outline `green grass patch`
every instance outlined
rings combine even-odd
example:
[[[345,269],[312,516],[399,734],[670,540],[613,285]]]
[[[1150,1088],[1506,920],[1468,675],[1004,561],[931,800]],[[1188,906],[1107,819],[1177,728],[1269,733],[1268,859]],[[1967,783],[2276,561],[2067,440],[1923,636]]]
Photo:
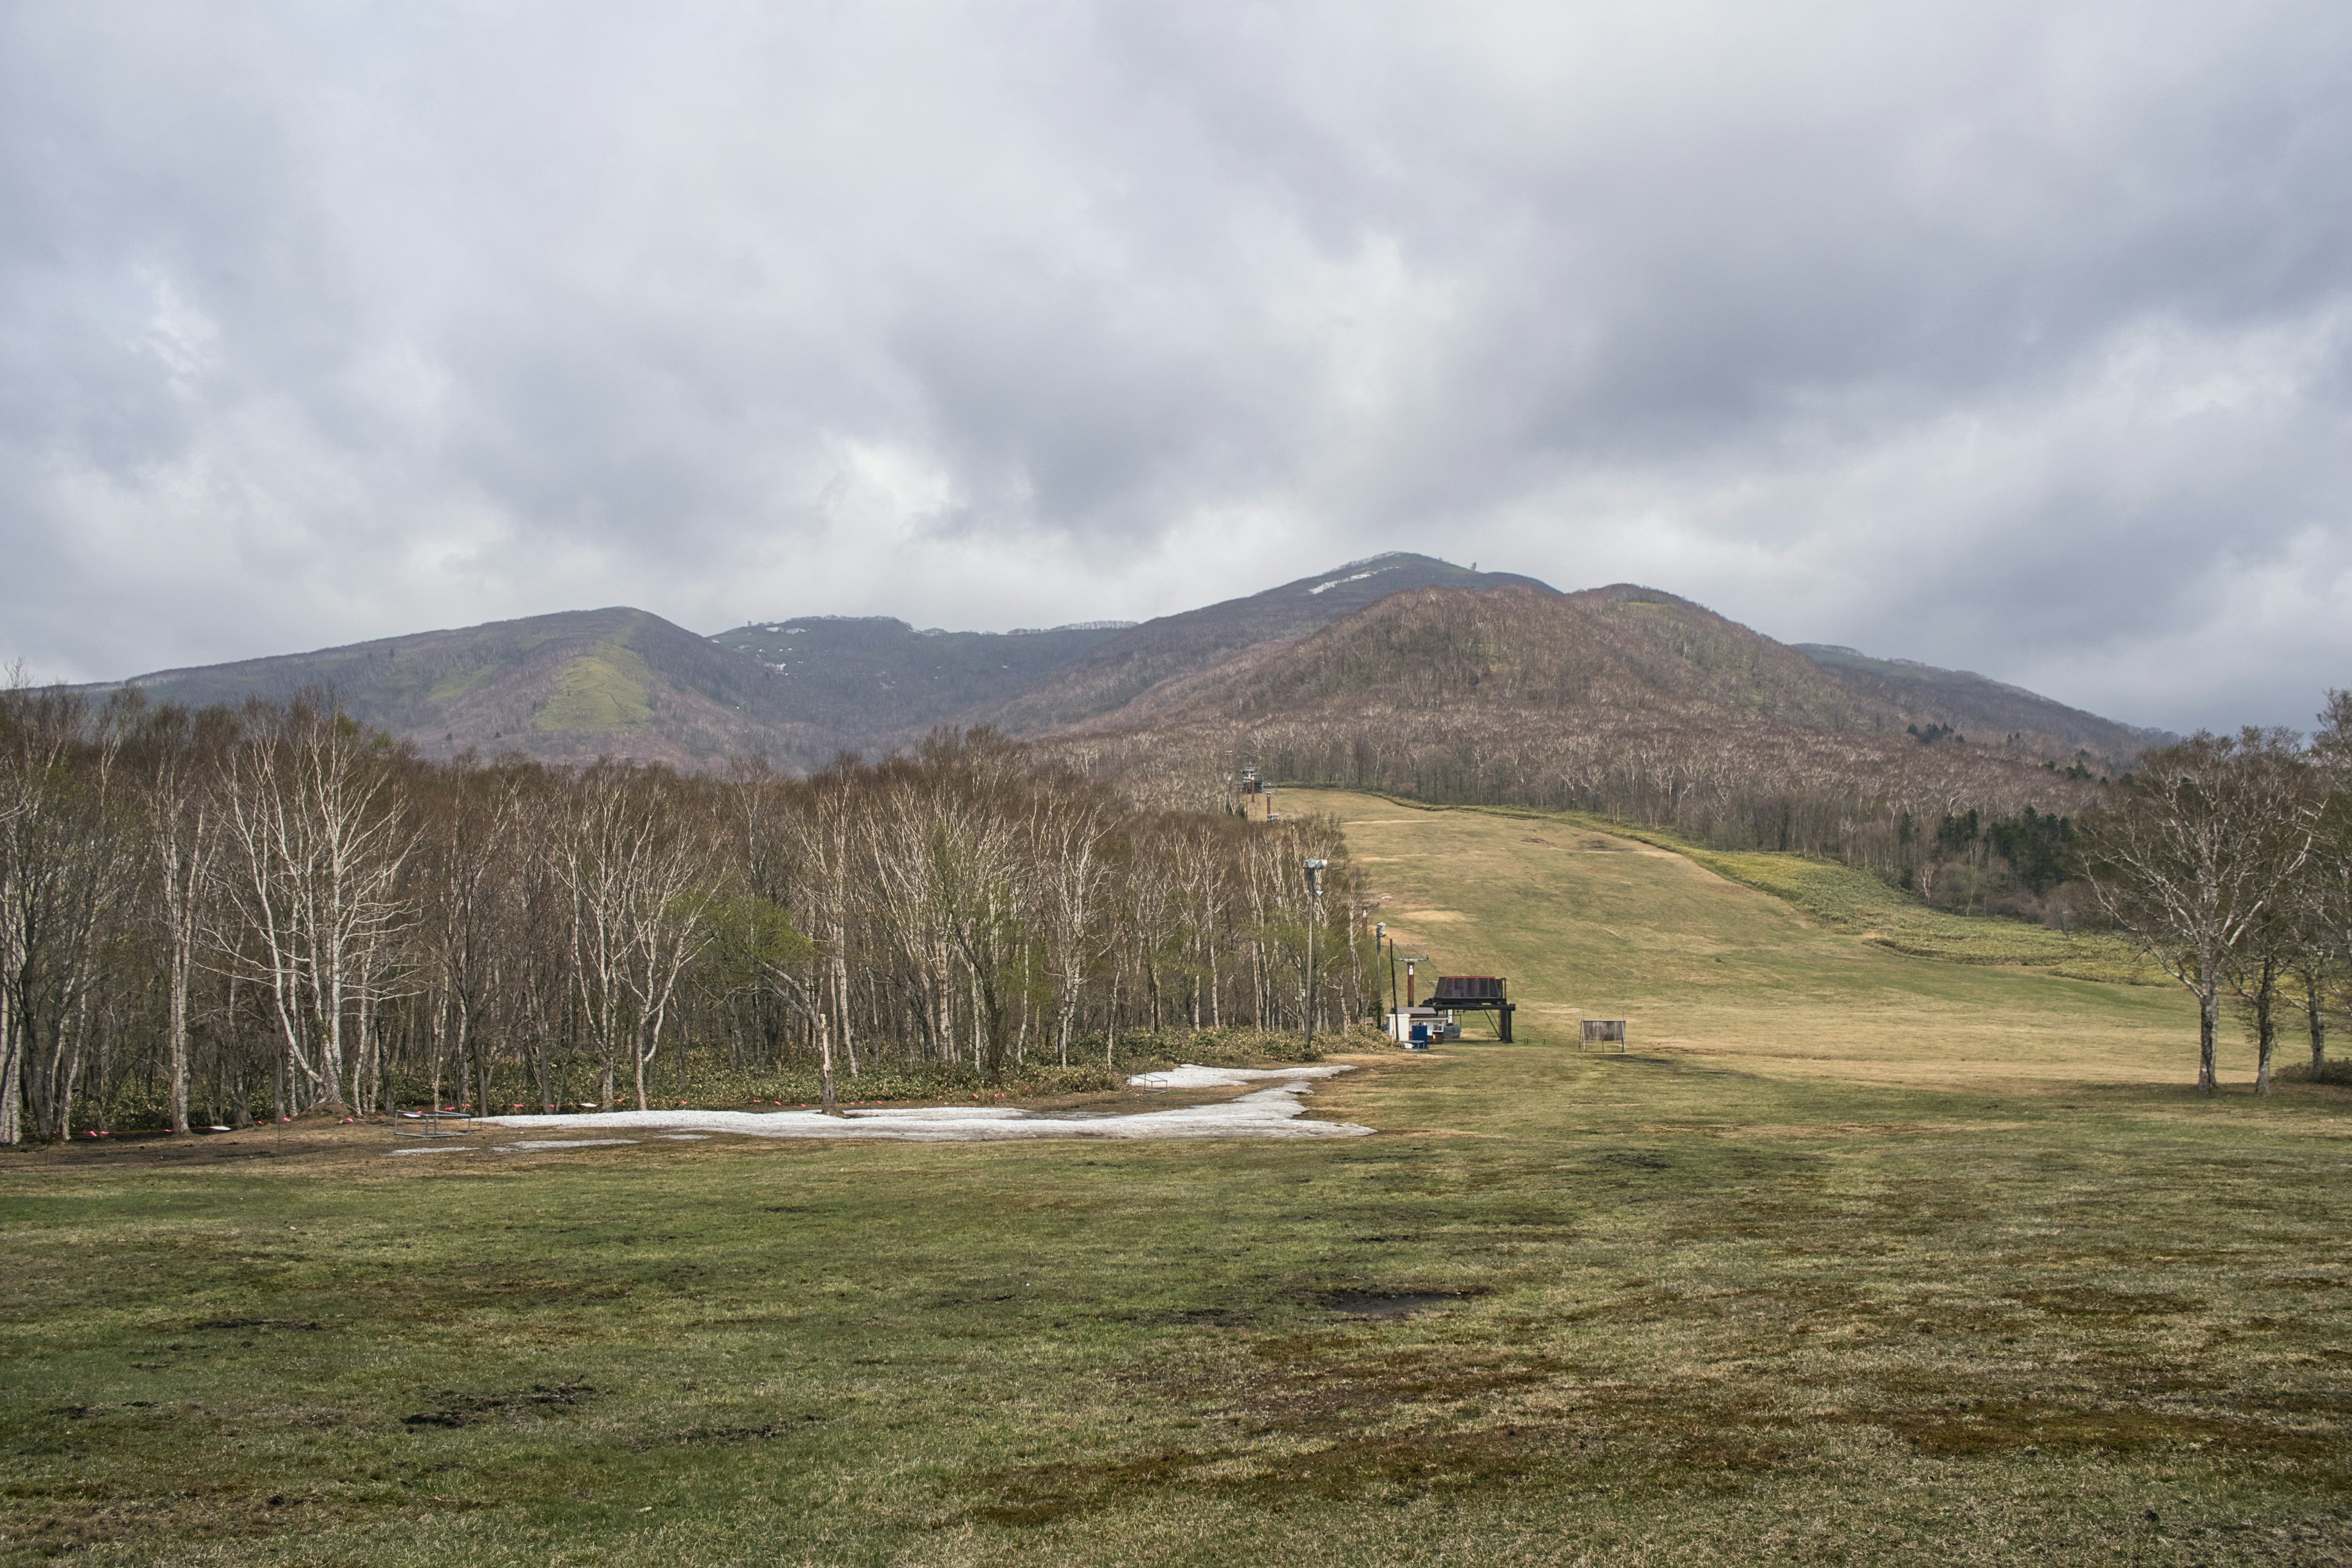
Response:
[[[426,695],[429,701],[438,703],[457,700],[500,674],[499,667],[494,664],[484,664],[469,669],[462,668],[454,670],[444,676],[432,686]]]
[[[1781,899],[1817,921],[1909,955],[1962,963],[2018,965],[2073,978],[2140,984],[2172,984],[2130,942],[2105,932],[2064,931],[2031,922],[1937,910],[1864,869],[1818,858],[1762,851],[1728,851],[1709,848],[1658,830],[1618,824],[1606,830],[1675,851],[1731,880]]]
[[[611,732],[642,727],[652,721],[647,688],[653,677],[635,651],[617,642],[609,642],[567,664],[553,681],[549,697],[530,721],[535,730],[595,732]]]

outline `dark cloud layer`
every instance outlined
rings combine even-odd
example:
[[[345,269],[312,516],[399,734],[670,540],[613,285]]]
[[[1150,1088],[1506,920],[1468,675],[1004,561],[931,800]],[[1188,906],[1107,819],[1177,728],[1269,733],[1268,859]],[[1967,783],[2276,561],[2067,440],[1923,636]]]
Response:
[[[2327,5],[1108,6],[92,4],[0,10],[0,651],[48,676],[97,677],[562,607],[631,602],[701,628],[806,611],[893,612],[929,625],[997,626],[1165,612],[1394,546],[1582,585],[1630,577],[1682,592],[1769,632],[1974,668],[2144,723],[2297,722],[2352,668],[2352,16]]]

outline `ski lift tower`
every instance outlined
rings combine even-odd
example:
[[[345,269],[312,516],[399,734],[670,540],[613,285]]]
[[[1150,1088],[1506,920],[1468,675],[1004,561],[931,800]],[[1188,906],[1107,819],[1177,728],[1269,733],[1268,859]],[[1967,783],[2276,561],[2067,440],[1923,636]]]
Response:
[[[1239,815],[1252,822],[1272,822],[1279,819],[1275,805],[1275,792],[1273,786],[1265,781],[1258,768],[1252,766],[1242,769],[1234,785],[1234,797]]]

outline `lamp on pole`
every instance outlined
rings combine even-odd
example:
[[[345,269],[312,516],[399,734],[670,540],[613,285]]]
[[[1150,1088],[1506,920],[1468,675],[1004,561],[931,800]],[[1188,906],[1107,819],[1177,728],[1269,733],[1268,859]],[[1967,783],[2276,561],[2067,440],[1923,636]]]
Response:
[[[1315,929],[1318,922],[1321,895],[1320,874],[1328,865],[1324,858],[1307,858],[1304,863],[1311,901],[1308,912],[1306,966],[1306,990],[1304,1001],[1304,1027],[1306,1043],[1311,1047],[1314,1033],[1315,1005],[1314,975],[1314,945]]]

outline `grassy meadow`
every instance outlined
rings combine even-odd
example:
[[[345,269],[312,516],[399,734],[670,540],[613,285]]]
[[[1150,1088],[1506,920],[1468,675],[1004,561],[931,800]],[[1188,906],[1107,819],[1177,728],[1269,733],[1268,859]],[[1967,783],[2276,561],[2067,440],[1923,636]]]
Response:
[[[1510,975],[1521,1041],[1367,1057],[1308,1104],[1379,1131],[1346,1142],[911,1145],[649,1142],[624,1148],[391,1158],[383,1129],[318,1127],[0,1158],[10,1302],[0,1334],[0,1560],[199,1563],[2319,1563],[2352,1561],[2352,1095],[2325,1086],[2193,1096],[2194,1017],[2174,992],[1907,953],[1670,852],[1580,822],[1286,791],[1283,805],[1340,816],[1401,931],[1448,970]],[[1630,1054],[1580,1054],[1577,1017],[1628,1016]]]

